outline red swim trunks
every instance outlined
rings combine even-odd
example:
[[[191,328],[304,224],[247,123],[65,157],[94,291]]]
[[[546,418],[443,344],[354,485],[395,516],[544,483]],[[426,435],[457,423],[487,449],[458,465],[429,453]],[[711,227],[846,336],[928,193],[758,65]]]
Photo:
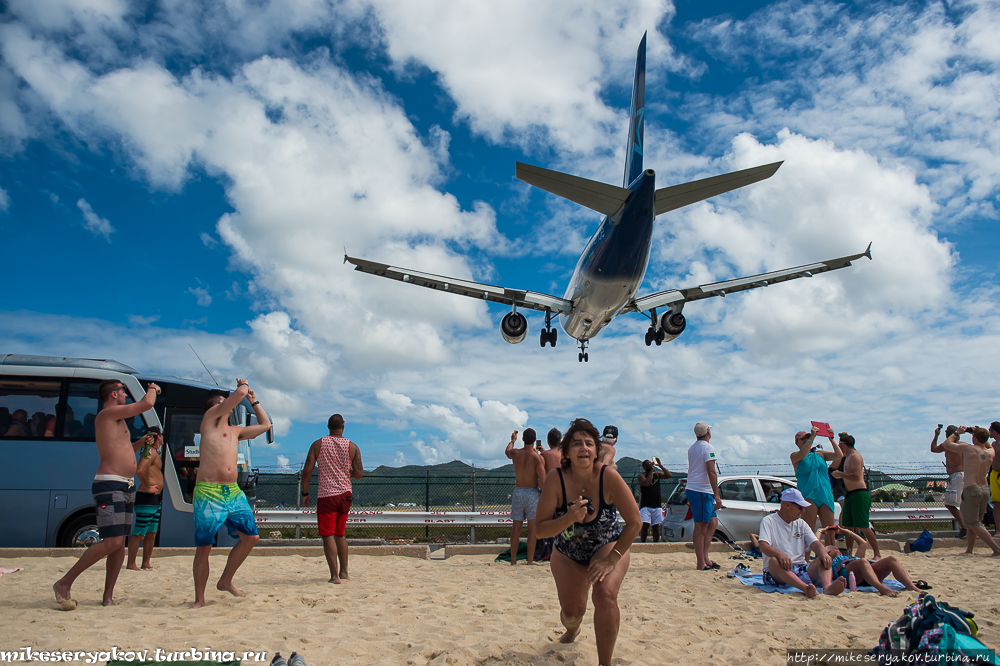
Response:
[[[318,498],[317,508],[318,512],[318,523],[320,536],[344,536],[349,512],[351,507],[353,497],[351,491],[337,495]]]

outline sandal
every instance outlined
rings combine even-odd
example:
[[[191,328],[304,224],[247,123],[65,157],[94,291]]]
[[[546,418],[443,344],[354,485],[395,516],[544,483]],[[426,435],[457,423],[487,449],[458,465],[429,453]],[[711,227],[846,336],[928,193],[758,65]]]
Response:
[[[707,568],[715,570],[721,569],[721,567],[717,562],[713,561],[711,561]]]
[[[914,586],[920,590],[930,590],[934,588],[924,580],[918,580],[914,582]]]

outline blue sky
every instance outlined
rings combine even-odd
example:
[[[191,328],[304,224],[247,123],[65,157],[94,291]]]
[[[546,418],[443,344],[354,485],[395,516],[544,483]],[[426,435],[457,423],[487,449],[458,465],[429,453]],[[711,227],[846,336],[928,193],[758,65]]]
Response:
[[[855,434],[868,461],[932,461],[926,445],[936,422],[981,423],[999,418],[992,384],[998,346],[997,235],[1000,128],[1000,12],[994,3],[666,2],[495,3],[326,1],[205,3],[175,0],[136,5],[119,0],[9,0],[0,19],[0,243],[5,251],[0,346],[5,352],[115,358],[147,372],[208,379],[188,344],[226,381],[249,377],[278,426],[275,448],[257,447],[255,461],[265,467],[297,466],[333,411],[343,412],[368,466],[460,460],[495,466],[512,429],[563,427],[577,415],[620,426],[620,454],[682,462],[695,420],[712,422],[721,461],[752,465],[787,460],[793,433],[818,419]],[[859,252],[872,240],[875,260],[843,271],[685,308],[689,330],[661,348],[643,346],[644,319],[621,316],[591,344],[589,364],[579,364],[566,335],[555,350],[536,345],[541,315],[530,316],[527,341],[508,346],[496,330],[505,309],[355,273],[341,263],[344,247],[354,255],[425,271],[562,295],[579,252],[599,221],[596,214],[533,189],[512,178],[518,160],[618,184],[621,178],[634,54],[642,33],[648,31],[646,161],[662,186],[784,159],[771,180],[659,217],[644,291],[681,287]]]

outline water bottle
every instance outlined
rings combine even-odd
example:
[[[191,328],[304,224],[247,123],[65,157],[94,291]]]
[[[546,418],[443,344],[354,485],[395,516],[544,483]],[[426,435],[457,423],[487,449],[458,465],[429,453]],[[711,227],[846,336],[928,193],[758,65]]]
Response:
[[[857,592],[857,585],[855,576],[853,572],[850,572],[848,576],[848,581],[849,587],[852,592]]]

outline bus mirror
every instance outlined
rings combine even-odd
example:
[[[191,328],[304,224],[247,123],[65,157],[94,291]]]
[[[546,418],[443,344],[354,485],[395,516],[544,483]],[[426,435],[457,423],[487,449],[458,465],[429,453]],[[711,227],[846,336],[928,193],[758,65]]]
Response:
[[[266,435],[266,439],[268,444],[273,444],[274,440],[273,425],[267,430]]]

